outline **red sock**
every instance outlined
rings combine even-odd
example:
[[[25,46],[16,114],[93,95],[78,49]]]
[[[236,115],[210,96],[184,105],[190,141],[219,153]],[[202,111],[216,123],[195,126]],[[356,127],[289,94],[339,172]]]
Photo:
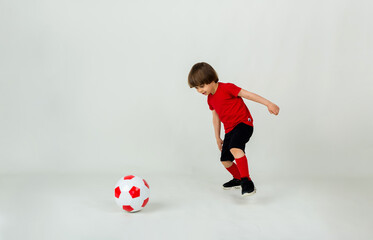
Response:
[[[247,177],[249,180],[250,178],[249,172],[247,159],[245,155],[243,157],[235,159],[236,161],[237,166],[239,170],[241,178]]]
[[[241,176],[236,164],[234,162],[231,167],[227,168],[226,168],[232,175],[235,179],[241,179]]]

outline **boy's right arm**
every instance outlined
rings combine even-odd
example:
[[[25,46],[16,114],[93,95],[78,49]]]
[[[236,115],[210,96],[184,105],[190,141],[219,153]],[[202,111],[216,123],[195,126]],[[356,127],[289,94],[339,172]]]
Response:
[[[215,110],[212,110],[213,118],[213,123],[215,135],[218,147],[220,151],[222,151],[222,147],[223,141],[220,136],[221,126],[221,122],[219,117]]]

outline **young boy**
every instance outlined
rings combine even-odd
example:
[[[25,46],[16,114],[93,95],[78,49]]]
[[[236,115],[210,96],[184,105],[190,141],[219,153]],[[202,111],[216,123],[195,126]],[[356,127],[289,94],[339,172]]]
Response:
[[[247,159],[245,155],[245,145],[249,140],[253,132],[253,119],[249,110],[241,98],[245,98],[262,104],[266,106],[271,114],[279,115],[279,107],[275,104],[264,98],[256,94],[247,91],[231,83],[225,83],[219,82],[218,76],[214,69],[207,63],[202,62],[194,65],[190,71],[188,78],[188,83],[191,88],[195,88],[200,93],[207,96],[207,102],[212,113],[213,117],[213,124],[218,147],[221,152],[221,161],[224,166],[233,176],[232,180],[223,184],[223,189],[238,188],[241,186],[243,196],[253,195],[256,191],[254,184],[251,179],[249,173]],[[224,141],[220,138],[221,122],[224,124],[225,134]],[[235,160],[236,164],[233,162]]]

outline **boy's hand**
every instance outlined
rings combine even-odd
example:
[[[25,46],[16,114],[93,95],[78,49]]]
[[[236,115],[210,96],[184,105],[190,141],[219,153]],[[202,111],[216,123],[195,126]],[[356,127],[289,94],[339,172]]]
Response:
[[[217,140],[217,144],[220,151],[222,151],[223,140],[220,138],[215,139]]]
[[[271,114],[278,115],[279,111],[279,107],[275,104],[273,103],[269,103],[267,107],[268,107],[268,110]]]

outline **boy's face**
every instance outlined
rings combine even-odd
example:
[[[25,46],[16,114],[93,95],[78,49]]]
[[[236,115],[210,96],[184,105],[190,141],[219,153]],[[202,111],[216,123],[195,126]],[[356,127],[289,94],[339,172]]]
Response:
[[[195,87],[198,92],[204,95],[208,95],[214,93],[215,88],[214,88],[217,83],[213,82],[209,84],[205,84],[198,86]]]

